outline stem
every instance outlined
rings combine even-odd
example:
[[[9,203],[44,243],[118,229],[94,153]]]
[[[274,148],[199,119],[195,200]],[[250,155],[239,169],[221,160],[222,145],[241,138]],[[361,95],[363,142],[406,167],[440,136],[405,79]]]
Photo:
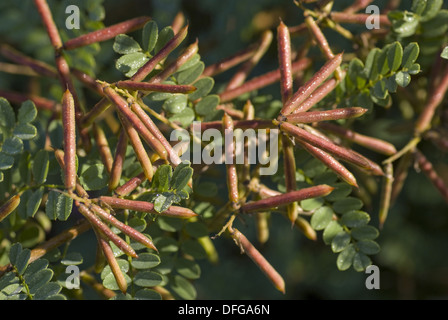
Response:
[[[380,202],[379,218],[379,222],[380,230],[384,226],[389,210],[391,201],[391,197],[393,188],[394,177],[393,176],[393,167],[392,163],[385,164],[385,175],[383,178],[383,185]]]

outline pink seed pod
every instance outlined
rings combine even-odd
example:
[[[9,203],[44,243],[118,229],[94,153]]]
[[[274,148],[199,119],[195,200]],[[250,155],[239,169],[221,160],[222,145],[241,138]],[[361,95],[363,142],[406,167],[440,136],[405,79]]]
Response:
[[[64,147],[64,158],[65,168],[64,172],[65,178],[65,186],[67,190],[72,191],[75,189],[77,176],[76,169],[76,134],[75,113],[75,109],[73,97],[68,89],[66,90],[63,96],[62,105],[62,115]]]
[[[241,249],[242,253],[245,253],[260,269],[268,278],[272,283],[276,289],[285,294],[285,285],[284,280],[282,277],[266,259],[253,245],[247,238],[247,237],[238,230],[233,228],[232,237],[236,243]]]
[[[349,108],[343,108],[321,111],[312,111],[296,113],[285,116],[285,121],[292,123],[308,123],[326,121],[332,120],[347,119],[356,118],[361,116],[368,111],[368,109],[357,107],[351,107]]]
[[[233,123],[233,119],[225,112],[222,119],[222,125],[226,135],[225,144],[226,164],[227,180],[227,184],[229,195],[229,199],[232,203],[236,207],[239,201],[238,182],[238,177],[236,167],[235,144],[233,140],[229,141],[228,136],[233,137],[233,132],[234,128]]]
[[[0,207],[0,221],[2,221],[4,219],[16,209],[20,203],[20,194],[17,194],[12,197]]]
[[[118,187],[122,173],[128,142],[126,130],[122,129],[119,136],[116,148],[112,166],[110,174],[109,183],[109,189],[110,191],[114,190]]]

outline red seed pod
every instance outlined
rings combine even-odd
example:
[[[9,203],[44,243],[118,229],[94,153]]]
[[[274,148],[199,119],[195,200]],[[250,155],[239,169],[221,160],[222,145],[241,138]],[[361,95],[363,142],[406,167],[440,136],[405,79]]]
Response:
[[[67,190],[72,191],[75,189],[77,176],[76,169],[76,134],[75,113],[75,109],[73,97],[68,89],[66,90],[63,96],[62,105],[62,115],[64,147],[64,158],[65,168],[64,172],[65,178],[65,186]]]
[[[119,136],[114,157],[110,175],[109,182],[109,190],[115,190],[119,184],[123,168],[123,165],[125,158],[128,142],[127,133],[123,128]]]
[[[272,209],[289,204],[290,203],[307,199],[326,196],[332,192],[334,188],[330,186],[326,185],[318,185],[313,187],[305,188],[295,191],[293,191],[275,196],[265,198],[260,200],[249,202],[241,206],[241,212],[246,213],[256,211],[265,211],[268,209]]]
[[[131,90],[137,90],[149,92],[160,92],[175,93],[179,93],[188,94],[193,92],[197,89],[191,85],[181,85],[161,84],[157,83],[139,82],[126,80],[124,81],[118,81],[115,85],[119,88]]]
[[[237,245],[241,248],[242,252],[246,254],[260,269],[268,278],[272,282],[276,289],[285,294],[285,285],[284,281],[282,277],[273,267],[266,259],[240,231],[236,229],[233,229],[232,236]]]
[[[325,121],[334,120],[356,118],[362,116],[368,109],[357,107],[353,107],[349,108],[343,108],[321,111],[313,111],[297,113],[292,114],[285,117],[285,121],[292,123],[308,123]]]
[[[233,140],[233,132],[234,128],[232,119],[226,112],[223,116],[222,122],[223,128],[225,132],[225,147],[227,180],[227,184],[229,195],[229,199],[235,207],[239,203],[238,181],[238,177],[236,167],[235,144]],[[228,138],[231,137],[231,139]]]
[[[17,194],[12,197],[0,207],[0,221],[2,221],[4,219],[16,209],[20,203],[20,194]]]

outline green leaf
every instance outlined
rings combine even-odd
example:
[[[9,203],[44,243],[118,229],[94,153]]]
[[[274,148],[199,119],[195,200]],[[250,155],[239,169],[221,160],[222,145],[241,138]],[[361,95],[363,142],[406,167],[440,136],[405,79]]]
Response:
[[[417,59],[419,55],[420,50],[419,45],[415,42],[411,42],[405,47],[403,52],[402,67],[408,69],[414,64]]]
[[[150,253],[139,253],[139,254],[138,258],[132,260],[131,264],[134,268],[139,269],[148,269],[153,268],[160,264],[160,258],[158,255]]]
[[[14,158],[1,151],[0,152],[0,170],[5,170],[9,169],[13,166],[14,162]]]
[[[337,253],[342,251],[343,250],[350,244],[351,238],[350,234],[344,231],[342,231],[335,235],[331,242],[331,247],[333,252]]]
[[[48,197],[46,204],[46,214],[49,218],[54,220],[58,219],[62,221],[67,220],[71,213],[73,203],[73,199],[65,195],[55,191],[50,191]]]
[[[143,50],[146,52],[151,52],[154,48],[157,42],[158,38],[158,26],[156,22],[154,21],[148,21],[145,25],[142,32],[142,40]]]
[[[369,53],[366,59],[365,66],[363,72],[366,78],[367,78],[372,81],[374,81],[377,79],[379,72],[378,74],[378,69],[377,64],[378,58],[382,51],[378,48],[373,48]]]
[[[34,180],[37,184],[41,184],[45,182],[46,180],[49,168],[49,153],[45,150],[39,150],[35,157],[34,158],[32,170],[33,174]]]
[[[151,188],[155,191],[160,192],[164,192],[169,190],[171,180],[172,176],[172,168],[170,165],[164,164],[159,167],[156,171],[154,175]]]
[[[49,261],[45,259],[38,259],[33,262],[29,264],[24,274],[25,279],[33,274],[37,273],[39,271],[47,268],[49,264]]]
[[[23,149],[23,144],[22,140],[15,136],[13,136],[6,139],[5,140],[2,147],[2,152],[3,152],[10,155],[15,155],[21,153]]]
[[[379,231],[374,227],[365,225],[363,226],[356,227],[351,229],[351,234],[354,239],[359,240],[372,240],[377,238],[379,234]]]
[[[193,169],[188,165],[189,166],[184,166],[179,168],[179,165],[174,171],[173,176],[171,182],[171,188],[175,190],[179,190],[179,191],[183,190],[185,186],[187,186],[188,182],[189,182],[193,175]]]
[[[163,192],[162,194],[158,194],[155,199],[154,202],[154,209],[158,212],[162,212],[167,210],[173,203],[178,202],[179,198],[177,195],[171,192]]]
[[[396,13],[392,11],[387,14],[392,22],[393,30],[403,38],[412,36],[416,31],[419,24],[419,17],[413,13],[411,12],[405,12],[400,19],[396,20],[394,16]]]
[[[195,105],[195,109],[198,114],[201,115],[207,115],[211,114],[216,111],[216,107],[218,106],[220,100],[218,95],[210,95],[203,98]]]
[[[197,292],[193,285],[188,280],[183,277],[179,275],[177,275],[173,277],[173,278],[170,282],[170,286],[173,292],[178,295],[181,299],[188,300],[192,300],[196,299],[197,293]]]
[[[126,278],[127,274],[126,274],[129,270],[129,263],[127,260],[121,259],[116,259],[118,265],[120,269],[125,276]],[[101,279],[104,281],[107,276],[111,274],[113,278],[113,275],[109,265],[106,265],[103,269],[100,275]]]
[[[361,209],[363,207],[363,203],[360,199],[352,197],[346,197],[348,198],[338,200],[334,202],[333,206],[333,210],[337,213],[344,213],[348,211]]]
[[[327,196],[324,198],[329,201],[334,201],[345,198],[352,192],[352,187],[348,184],[344,182],[343,182],[332,185],[335,189]]]
[[[1,97],[0,98],[0,126],[8,129],[12,129],[14,126],[16,122],[15,115],[14,111],[9,102],[5,98]]]
[[[377,98],[380,99],[384,99],[386,98],[388,93],[386,85],[386,80],[384,79],[381,80],[376,82],[372,89],[371,90],[372,95]]]
[[[192,256],[193,258],[200,259],[206,258],[206,253],[203,247],[202,246],[197,240],[193,239],[187,239],[181,243],[181,248],[184,253]]]
[[[352,210],[347,212],[343,214],[340,220],[340,223],[348,227],[349,228],[354,228],[366,225],[370,220],[370,218],[369,214],[363,211],[356,210]]]
[[[420,64],[414,63],[416,64],[414,64],[408,69],[408,73],[411,75],[415,75],[419,73],[420,73],[421,69],[421,68]]]
[[[49,300],[53,300],[55,296],[57,296],[60,291],[61,291],[62,287],[58,283],[52,282],[50,282],[43,285],[43,286],[36,290],[36,291],[33,297],[34,300],[44,300],[48,299]]]
[[[113,50],[117,53],[126,55],[127,54],[133,53],[141,51],[141,48],[137,41],[136,41],[131,37],[125,34],[120,34],[115,37],[115,40],[113,46]]]
[[[33,275],[27,279],[27,284],[29,288],[31,294],[35,294],[37,290],[49,282],[53,276],[54,272],[50,269],[43,269]]]
[[[394,72],[399,69],[400,66],[402,62],[403,54],[403,49],[400,43],[398,42],[394,42],[387,50],[387,57],[389,69],[393,72]]]
[[[363,253],[359,252],[357,252],[354,257],[353,260],[353,267],[356,271],[360,272],[365,270],[366,268],[372,264],[371,260],[368,256]]]
[[[10,247],[9,256],[10,263],[15,266],[19,275],[22,275],[27,267],[29,259],[31,255],[31,251],[28,249],[22,249],[22,245],[19,243],[15,243]]]
[[[194,111],[190,108],[185,108],[183,111],[175,114],[169,118],[170,121],[178,123],[184,128],[188,127],[194,120],[195,119],[195,115]]]
[[[329,245],[332,241],[335,236],[343,230],[342,226],[340,225],[338,221],[332,220],[326,227],[324,230],[323,235],[323,239],[325,244]]]
[[[398,85],[402,87],[404,87],[408,86],[411,80],[411,77],[408,72],[399,71],[395,76],[395,80]]]
[[[111,273],[110,273],[103,279],[103,283],[104,287],[110,290],[118,290],[120,289],[113,274]],[[123,275],[125,279],[127,284],[129,285],[131,282],[132,281],[128,274],[124,273]]]
[[[162,298],[160,294],[156,291],[151,289],[144,288],[142,289],[137,291],[134,297],[134,299],[139,300],[161,300]]]
[[[352,244],[348,246],[343,250],[343,251],[338,254],[337,261],[337,266],[339,270],[343,271],[348,269],[352,265],[354,257],[356,253],[356,251],[353,245]]]
[[[182,85],[190,84],[194,82],[202,73],[204,70],[205,66],[203,62],[198,62],[193,66],[185,70],[178,73],[177,78],[178,83]]]
[[[43,196],[44,190],[43,186],[35,191],[31,195],[26,203],[26,218],[30,217],[34,217],[34,216],[38,210],[41,203]]]
[[[315,210],[319,208],[323,205],[324,201],[324,199],[319,197],[320,198],[313,198],[300,201],[300,205],[302,208],[303,209],[307,211],[311,211]]]
[[[194,66],[198,63],[200,62],[201,58],[199,54],[197,53],[190,58],[190,59],[180,66],[181,67],[177,70],[177,74],[178,73],[185,70],[190,68]]]
[[[163,280],[162,276],[158,273],[151,271],[142,271],[137,273],[133,280],[134,284],[135,284],[142,287],[153,287],[161,284]]]
[[[71,265],[79,265],[83,263],[83,258],[81,254],[77,252],[70,252],[65,255],[65,257],[61,260],[61,264],[68,266]]]
[[[98,163],[88,167],[87,169],[83,171],[80,177],[80,181],[86,190],[99,190],[106,187],[109,179],[106,171],[103,164]]]
[[[173,27],[168,26],[164,28],[159,32],[157,42],[154,48],[154,54],[155,54],[161,50],[166,43],[174,37],[174,32],[172,28]]]
[[[34,103],[30,100],[26,100],[28,101],[23,102],[20,107],[18,112],[17,121],[19,123],[28,123],[33,122],[37,115],[37,110]]]
[[[201,274],[201,270],[199,265],[194,261],[189,259],[184,258],[180,258],[176,260],[175,267],[176,270],[179,274],[188,279],[197,279],[199,278]]]
[[[157,248],[158,248],[160,254],[161,253],[171,253],[176,252],[180,249],[179,248],[177,241],[173,238],[167,237],[160,237],[162,238],[158,238],[154,239],[154,243]]]
[[[163,109],[172,114],[176,114],[181,112],[182,111],[187,107],[188,99],[187,95],[181,94],[174,94],[164,102],[163,107]]]
[[[116,69],[120,71],[128,77],[132,77],[149,59],[144,53],[140,52],[133,52],[135,53],[131,53],[121,56],[116,62]]]
[[[15,126],[13,131],[13,135],[20,139],[25,140],[30,140],[37,136],[37,131],[36,127],[28,123],[20,123]]]
[[[421,14],[421,21],[425,22],[433,18],[437,15],[441,8],[443,4],[443,0],[426,0],[428,1],[424,1],[427,3],[422,13]]]
[[[357,248],[362,252],[365,254],[369,255],[373,255],[378,253],[380,250],[380,246],[375,241],[371,240],[361,240],[356,243]]]
[[[333,214],[333,212],[331,208],[327,206],[323,206],[316,210],[311,217],[310,221],[311,227],[315,230],[324,230],[332,220]]]
[[[193,101],[204,97],[208,94],[209,94],[212,89],[214,85],[214,79],[210,77],[205,77],[200,79],[193,83],[193,86],[197,88],[196,89],[193,93],[189,94],[189,99]]]
[[[445,59],[448,59],[448,46],[444,48],[441,54],[441,57]]]

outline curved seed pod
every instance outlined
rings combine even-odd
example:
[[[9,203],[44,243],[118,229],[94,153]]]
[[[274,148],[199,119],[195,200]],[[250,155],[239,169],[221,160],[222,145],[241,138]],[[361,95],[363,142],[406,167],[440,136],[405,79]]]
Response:
[[[45,27],[51,43],[54,49],[57,50],[61,49],[63,44],[61,39],[59,33],[58,29],[55,23],[50,9],[48,5],[46,0],[33,0],[41,17],[43,23]]]
[[[383,178],[383,185],[380,202],[379,219],[379,224],[380,228],[382,228],[386,220],[388,213],[390,205],[391,200],[392,188],[394,179],[393,174],[393,167],[392,163],[386,163],[385,166],[385,175]]]
[[[121,250],[126,254],[132,257],[137,258],[138,256],[132,247],[125,241],[117,235],[103,222],[85,205],[76,201],[75,203],[78,208],[80,213],[91,223],[93,227],[104,234],[107,239],[111,241]]]
[[[281,276],[265,258],[239,230],[233,228],[232,237],[236,243],[241,249],[242,253],[245,253],[261,270],[268,278],[272,282],[276,289],[285,294],[285,284],[283,279]]]
[[[395,146],[388,142],[375,138],[363,135],[355,132],[349,129],[330,123],[318,123],[317,126],[327,131],[364,147],[382,154],[391,156],[397,152]]]
[[[112,249],[105,236],[103,236],[99,230],[94,232],[97,234],[97,239],[100,246],[108,263],[120,290],[124,294],[126,294],[127,288],[127,282],[119,265],[115,257]]]
[[[197,216],[193,211],[187,208],[176,206],[171,206],[166,210],[160,213],[154,210],[154,204],[149,202],[136,200],[131,200],[105,196],[101,196],[99,199],[100,201],[105,203],[111,207],[115,209],[127,209],[135,211],[143,212],[152,213],[160,215],[168,216],[180,218],[191,218]]]
[[[136,189],[142,183],[146,180],[146,176],[144,172],[143,172],[138,175],[134,177],[129,180],[124,184],[116,189],[115,193],[120,196],[126,196]]]
[[[74,101],[72,96],[69,90],[66,90],[63,96],[62,105],[62,116],[64,143],[64,159],[65,167],[64,171],[65,179],[65,186],[67,190],[72,191],[75,189],[77,176],[76,169],[76,136],[75,113]]]
[[[249,212],[258,211],[264,211],[268,209],[272,209],[289,204],[290,203],[307,199],[326,196],[332,192],[334,188],[330,186],[326,185],[319,185],[311,187],[301,189],[299,190],[290,192],[275,196],[269,197],[256,201],[249,202],[241,206],[241,212],[245,213]]]
[[[178,47],[185,38],[188,32],[188,26],[185,26],[170,40],[166,43],[164,47],[147,62],[132,76],[130,80],[135,81],[143,81],[149,73],[153,71],[158,64],[160,62],[170,54],[174,49]]]
[[[157,83],[139,82],[126,80],[124,81],[118,81],[115,85],[119,88],[131,90],[137,90],[151,92],[160,92],[175,93],[179,93],[188,94],[193,92],[197,89],[191,85],[179,85],[163,84]]]
[[[342,54],[338,54],[322,66],[320,70],[315,73],[311,79],[307,81],[304,85],[300,87],[284,105],[281,111],[281,115],[287,115],[293,112],[300,104],[304,102],[307,97],[318,87],[339,67],[342,61]]]
[[[233,139],[233,130],[234,130],[232,118],[225,112],[222,119],[223,128],[225,132],[225,146],[226,164],[227,180],[227,184],[229,195],[229,199],[234,207],[236,207],[239,201],[238,182],[238,178],[236,169],[235,146]]]
[[[137,158],[142,166],[143,171],[147,179],[151,182],[154,172],[153,167],[149,157],[141,141],[137,131],[125,117],[119,112],[119,118],[122,123],[127,135],[128,139],[131,144],[133,148]]]
[[[108,222],[133,239],[142,244],[148,248],[153,250],[158,251],[152,241],[144,235],[128,225],[125,224],[117,219],[112,215],[99,206],[92,203],[91,209],[94,212],[104,220]]]
[[[280,80],[280,69],[275,70],[251,79],[247,81],[240,86],[230,90],[226,90],[219,94],[221,103],[227,102],[232,100],[237,97],[245,93],[249,92],[265,87],[274,83]],[[307,68],[311,64],[311,60],[307,58],[303,58],[292,63],[292,69],[293,75]]]
[[[293,82],[291,60],[291,47],[290,36],[288,28],[281,20],[277,30],[277,42],[279,62],[280,78],[281,95],[283,103],[284,103],[289,99],[293,92]]]
[[[333,59],[334,55],[329,45],[327,40],[319,27],[314,19],[309,15],[305,18],[305,22],[308,28],[322,51],[328,60]]]
[[[448,202],[448,187],[443,180],[434,169],[432,163],[417,149],[415,153],[415,158],[419,166],[419,167],[432,183],[443,197],[446,202]]]
[[[302,217],[298,216],[296,220],[294,222],[296,227],[300,229],[307,238],[314,241],[317,240],[317,235],[314,229],[313,229],[308,221]]]
[[[311,95],[307,97],[305,101],[298,106],[291,114],[295,114],[301,112],[306,112],[318,103],[324,98],[333,90],[335,89],[345,75],[345,72],[341,71],[341,79],[331,78],[327,80],[314,91]]]
[[[356,118],[362,116],[368,109],[357,107],[352,107],[348,108],[343,108],[321,111],[313,111],[291,114],[285,117],[285,121],[292,123],[308,123],[324,121],[332,120],[347,119]]]
[[[115,190],[119,184],[123,168],[123,165],[125,158],[128,142],[127,133],[126,135],[125,129],[121,130],[117,144],[109,179],[109,190]]]
[[[319,160],[327,166],[331,170],[336,173],[339,177],[349,184],[353,186],[358,187],[356,179],[352,173],[348,170],[334,158],[332,156],[318,148],[306,143],[299,141],[300,144],[314,157]]]
[[[345,161],[353,164],[367,171],[377,175],[382,175],[384,174],[382,170],[379,166],[363,156],[353,151],[339,146],[327,140],[315,135],[308,132],[307,131],[287,122],[282,122],[280,125],[280,130],[288,133],[297,139],[319,148]]]
[[[285,179],[285,186],[287,192],[293,191],[297,189],[296,180],[296,166],[294,152],[294,146],[288,136],[282,134],[282,141],[283,159]],[[287,206],[287,211],[289,220],[293,223],[296,219],[298,214],[298,206],[297,202],[293,202]]]
[[[94,138],[104,165],[108,173],[110,174],[112,169],[113,161],[112,153],[111,153],[108,141],[102,128],[98,125],[94,123],[93,126]]]
[[[70,50],[95,43],[105,41],[113,38],[118,35],[132,32],[143,27],[146,22],[151,19],[148,17],[143,16],[135,18],[98,30],[91,32],[69,40],[64,43],[64,50]]]
[[[2,221],[4,219],[16,209],[20,203],[20,194],[17,194],[12,197],[5,203],[0,207],[0,221]]]
[[[255,214],[256,222],[256,226],[257,238],[260,244],[263,244],[267,242],[269,238],[269,212],[256,212]]]

